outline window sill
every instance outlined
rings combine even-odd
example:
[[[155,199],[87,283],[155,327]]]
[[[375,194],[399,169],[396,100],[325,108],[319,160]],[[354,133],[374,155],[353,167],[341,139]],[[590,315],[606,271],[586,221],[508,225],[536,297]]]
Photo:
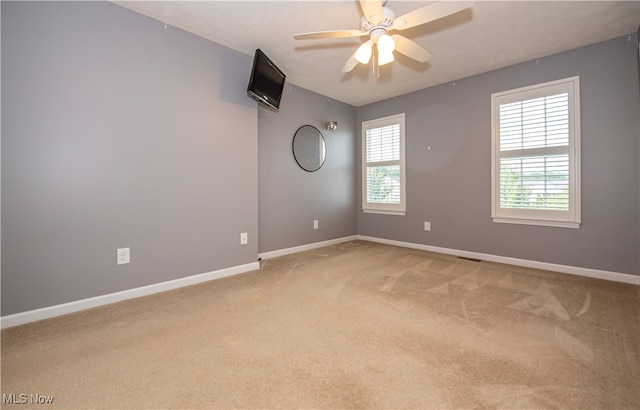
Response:
[[[498,223],[503,223],[520,224],[542,226],[554,227],[571,228],[579,228],[581,223],[577,222],[571,222],[555,221],[539,220],[525,219],[507,218],[503,218],[493,217],[493,222]]]
[[[364,214],[365,213],[369,213],[378,214],[388,215],[405,216],[405,211],[399,211],[385,210],[367,209],[363,209]]]

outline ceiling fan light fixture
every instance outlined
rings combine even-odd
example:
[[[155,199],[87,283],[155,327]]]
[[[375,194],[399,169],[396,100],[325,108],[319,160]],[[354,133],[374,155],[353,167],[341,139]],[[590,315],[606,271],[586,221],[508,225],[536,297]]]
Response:
[[[366,64],[368,63],[371,57],[372,53],[372,46],[371,41],[366,41],[368,42],[363,43],[357,50],[354,56],[354,57],[359,63]]]
[[[377,45],[378,51],[381,55],[384,54],[388,54],[392,53],[395,48],[395,42],[392,37],[385,33],[379,36],[377,40]]]
[[[377,39],[378,63],[379,67],[394,61],[394,57],[393,52],[395,48],[395,41],[392,37],[385,33],[382,33]]]
[[[388,52],[382,53],[384,52],[379,52],[378,57],[378,65],[381,66],[390,63],[394,61],[394,57],[393,52]]]

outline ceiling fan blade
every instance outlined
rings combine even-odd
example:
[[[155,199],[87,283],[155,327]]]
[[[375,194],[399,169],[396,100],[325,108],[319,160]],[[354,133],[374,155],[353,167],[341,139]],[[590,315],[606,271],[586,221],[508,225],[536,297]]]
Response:
[[[358,30],[334,30],[330,31],[324,31],[304,33],[295,34],[293,38],[297,40],[306,39],[319,39],[336,38],[340,38],[357,37],[366,35],[368,33]]]
[[[365,19],[374,25],[376,25],[384,19],[382,4],[382,0],[359,0],[360,5],[364,15]]]
[[[443,1],[432,4],[414,10],[396,18],[391,29],[399,30],[403,30],[430,22],[458,12],[473,6],[474,2],[472,1]]]
[[[358,65],[358,61],[355,58],[356,50],[350,57],[347,61],[342,70],[343,73],[347,73],[351,71]]]
[[[432,57],[432,54],[421,46],[413,41],[401,35],[396,34],[391,36],[395,42],[395,50],[415,60],[423,63]]]

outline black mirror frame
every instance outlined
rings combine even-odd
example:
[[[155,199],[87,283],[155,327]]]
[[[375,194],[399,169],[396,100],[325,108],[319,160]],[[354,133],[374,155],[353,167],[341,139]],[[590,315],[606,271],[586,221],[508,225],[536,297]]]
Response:
[[[296,162],[300,168],[307,172],[315,172],[319,170],[324,164],[326,160],[326,141],[323,135],[317,127],[310,125],[303,125],[297,129],[292,140],[292,151],[294,158]],[[317,168],[313,169],[308,169],[303,166],[296,155],[295,144],[296,137],[299,131],[305,127],[309,127],[314,129],[318,134],[319,137],[321,138],[324,149],[324,155],[321,162]]]

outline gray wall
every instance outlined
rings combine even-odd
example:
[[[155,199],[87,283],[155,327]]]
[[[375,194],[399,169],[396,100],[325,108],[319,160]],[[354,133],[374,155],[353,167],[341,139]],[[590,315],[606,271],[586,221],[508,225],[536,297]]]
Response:
[[[286,85],[278,114],[259,107],[259,251],[263,253],[356,234],[356,205],[355,156],[356,108],[293,85]],[[306,124],[314,126],[320,130],[326,140],[327,154],[324,165],[316,172],[306,172],[297,165],[292,153],[292,141],[294,134],[299,127]],[[338,129],[334,131],[326,130],[326,123],[332,120],[338,121]],[[313,220],[319,220],[319,229],[313,230]]]
[[[62,3],[2,2],[2,316],[257,261],[258,246],[257,106],[245,94],[252,58],[231,50],[117,6],[106,2],[68,2]],[[131,247],[131,264],[116,266],[116,251],[120,247]],[[239,233],[249,232],[249,245],[239,246]]]
[[[630,39],[625,37],[476,76],[391,99],[358,108],[358,122],[402,112],[406,112],[407,164],[407,213],[402,217],[358,213],[358,234],[455,249],[631,274],[640,274],[638,255],[640,247],[639,194],[640,104],[639,100],[637,40],[634,33]],[[582,158],[582,226],[578,229],[559,228],[493,223],[491,219],[490,176],[490,94],[496,92],[576,75],[581,77]],[[431,221],[431,232],[423,231],[423,221]],[[360,184],[360,158],[358,158],[358,188]],[[358,139],[358,151],[362,142]]]

